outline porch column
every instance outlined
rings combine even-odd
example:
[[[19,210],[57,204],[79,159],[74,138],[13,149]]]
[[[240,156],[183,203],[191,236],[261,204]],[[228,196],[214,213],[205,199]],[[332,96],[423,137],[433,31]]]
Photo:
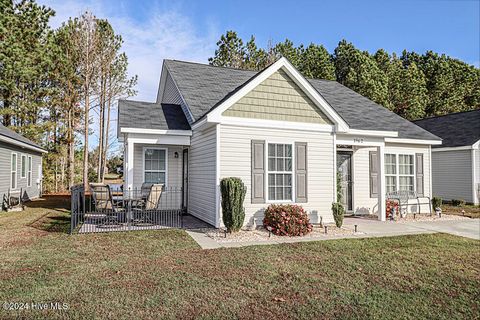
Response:
[[[126,161],[126,170],[125,174],[126,180],[126,184],[127,190],[131,188],[133,188],[133,177],[134,157],[134,143],[131,141],[127,141],[127,154],[125,155]]]
[[[384,155],[384,145],[377,146],[378,162],[378,174],[377,178],[378,180],[377,184],[378,188],[378,218],[381,222],[386,220],[386,201],[385,196],[386,192],[385,183],[385,178]]]

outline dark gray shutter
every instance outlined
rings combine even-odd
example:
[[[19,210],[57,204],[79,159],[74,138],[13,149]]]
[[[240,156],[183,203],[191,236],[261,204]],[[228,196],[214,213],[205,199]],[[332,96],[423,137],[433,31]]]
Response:
[[[265,203],[265,141],[253,140],[251,142],[251,163],[252,178],[251,185],[251,203]]]
[[[416,191],[419,196],[423,196],[424,194],[424,169],[423,154],[418,152],[415,156],[416,160],[416,178],[415,176],[416,182]]]
[[[370,191],[370,198],[378,197],[378,155],[376,151],[370,151],[369,154],[369,177],[370,183],[369,181]]]
[[[307,143],[303,142],[296,142],[295,145],[295,181],[296,185],[295,189],[296,203],[304,203],[308,202],[308,191],[307,168]]]

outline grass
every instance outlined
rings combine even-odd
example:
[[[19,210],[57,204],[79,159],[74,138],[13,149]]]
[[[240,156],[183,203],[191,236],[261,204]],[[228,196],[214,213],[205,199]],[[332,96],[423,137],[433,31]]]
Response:
[[[450,204],[442,204],[442,212],[449,214],[459,215],[463,215],[462,210],[466,211],[465,212],[465,216],[473,218],[480,218],[480,206],[478,205],[467,205],[467,204],[460,206],[454,206]]]
[[[456,318],[479,319],[480,310],[480,242],[473,240],[443,234],[364,239],[354,239],[213,250],[201,250],[185,232],[178,230],[146,231],[108,234],[68,235],[68,212],[66,203],[52,201],[36,202],[22,213],[0,213],[0,302],[59,302],[68,304],[68,311],[48,310],[0,311],[0,318],[145,318],[204,318],[213,319],[236,318],[330,319],[397,318],[413,319],[426,318],[449,319]]]

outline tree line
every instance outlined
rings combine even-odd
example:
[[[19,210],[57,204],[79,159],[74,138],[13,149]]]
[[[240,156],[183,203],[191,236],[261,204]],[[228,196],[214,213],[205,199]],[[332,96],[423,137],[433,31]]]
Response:
[[[275,44],[268,43],[267,48],[258,48],[253,35],[246,43],[233,31],[227,31],[218,41],[214,56],[208,60],[211,65],[253,70],[262,70],[282,56],[287,58],[305,77],[330,80],[335,80],[405,118],[411,120],[480,108],[480,69],[454,58],[430,51],[422,54],[405,50],[399,55],[380,49],[373,54],[359,49],[345,40],[341,40],[331,54],[322,44],[296,45],[288,39]]]
[[[54,12],[51,8],[39,5],[33,0],[14,1],[10,0],[0,0],[0,119],[3,124],[44,147],[49,152],[44,157],[44,191],[49,192],[63,191],[77,183],[92,181],[103,181],[107,170],[108,153],[113,141],[110,132],[112,113],[118,99],[134,95],[137,76],[129,77],[127,73],[128,60],[126,54],[120,50],[123,40],[113,29],[108,20],[96,18],[91,12],[86,12],[79,17],[71,18],[56,29],[52,29],[48,23]],[[98,137],[98,145],[93,151],[89,151],[89,139],[94,130]]]

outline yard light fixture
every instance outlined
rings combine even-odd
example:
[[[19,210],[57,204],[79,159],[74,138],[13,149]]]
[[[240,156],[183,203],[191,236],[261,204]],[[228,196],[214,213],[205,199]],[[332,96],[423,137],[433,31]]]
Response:
[[[325,230],[325,234],[329,233],[328,232],[328,226],[325,226],[324,229]]]
[[[354,228],[355,232],[354,230],[355,234],[357,231],[357,225],[355,223]]]
[[[441,218],[441,215],[442,211],[440,207],[436,207],[438,208],[435,208],[436,215],[440,218]]]
[[[466,210],[462,209],[462,216],[465,216],[465,211]]]
[[[268,226],[266,227],[268,231],[269,237],[270,239],[271,235],[272,227],[270,226]]]

